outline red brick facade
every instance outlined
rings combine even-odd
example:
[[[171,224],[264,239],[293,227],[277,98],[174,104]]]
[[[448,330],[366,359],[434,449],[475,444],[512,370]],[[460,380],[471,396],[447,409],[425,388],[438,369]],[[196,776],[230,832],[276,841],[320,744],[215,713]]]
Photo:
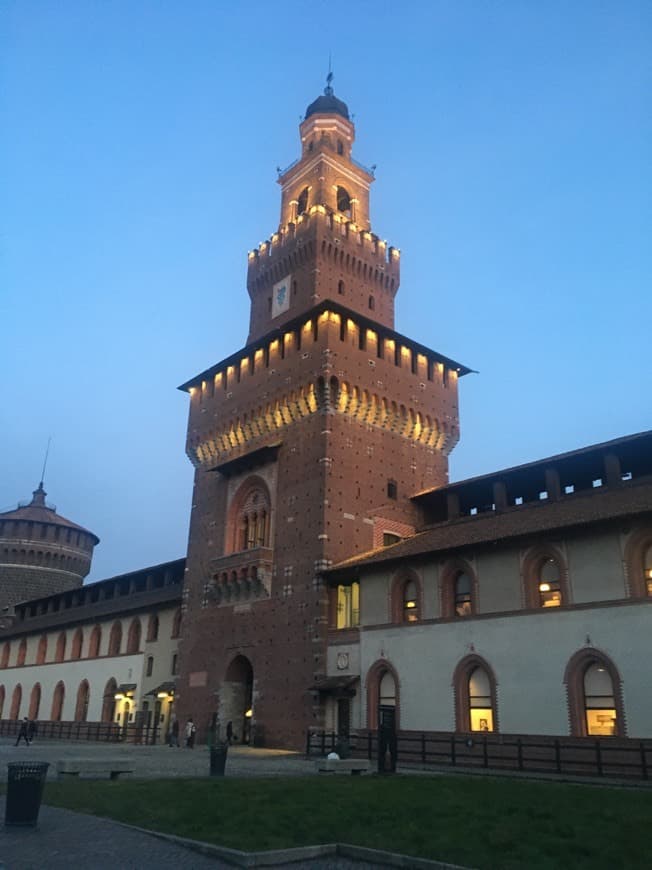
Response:
[[[354,126],[337,111],[312,114],[301,126],[303,157],[278,178],[283,188],[280,231],[249,257],[248,289],[252,301],[249,345],[182,386],[191,394],[187,450],[196,469],[189,542],[177,706],[181,719],[192,714],[202,733],[216,714],[223,725],[232,719],[235,732],[274,745],[303,746],[307,727],[321,725],[323,710],[311,687],[325,675],[329,596],[318,575],[323,567],[374,547],[383,531],[407,534],[419,521],[410,495],[447,482],[447,457],[458,438],[457,378],[463,367],[393,332],[393,300],[399,283],[399,255],[369,231],[368,189],[373,177],[349,158]]]

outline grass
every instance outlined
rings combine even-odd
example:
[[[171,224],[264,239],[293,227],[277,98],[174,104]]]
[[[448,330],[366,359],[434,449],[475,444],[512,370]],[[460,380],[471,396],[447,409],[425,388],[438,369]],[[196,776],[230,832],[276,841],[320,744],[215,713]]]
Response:
[[[650,868],[649,821],[652,816],[652,792],[543,782],[469,777],[400,776],[387,778],[365,777],[168,780],[86,781],[46,784],[45,803],[243,850],[260,850],[339,841],[481,868],[610,868]]]

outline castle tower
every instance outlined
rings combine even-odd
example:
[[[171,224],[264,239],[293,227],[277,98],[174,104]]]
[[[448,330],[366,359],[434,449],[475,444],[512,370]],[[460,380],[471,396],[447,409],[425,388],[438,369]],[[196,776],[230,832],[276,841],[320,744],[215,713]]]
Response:
[[[191,396],[187,452],[196,469],[189,539],[181,668],[177,697],[179,716],[192,715],[202,729],[216,714],[223,725],[231,719],[235,730],[272,745],[303,746],[307,726],[320,726],[323,709],[312,687],[325,675],[330,601],[317,576],[322,567],[382,544],[383,535],[410,535],[418,520],[412,494],[447,482],[447,458],[458,437],[457,381],[468,369],[394,332],[394,298],[399,286],[399,253],[371,231],[369,197],[373,173],[353,160],[354,131],[346,105],[334,96],[329,80],[325,93],[311,104],[300,127],[301,157],[278,176],[281,189],[281,223],[271,238],[249,254],[247,287],[252,302],[248,345],[181,386]]]
[[[55,507],[46,502],[46,493],[41,482],[29,503],[19,505],[16,510],[0,513],[0,610],[22,601],[45,596],[81,586],[90,569],[94,546],[99,542],[99,538],[91,532],[59,515]]]

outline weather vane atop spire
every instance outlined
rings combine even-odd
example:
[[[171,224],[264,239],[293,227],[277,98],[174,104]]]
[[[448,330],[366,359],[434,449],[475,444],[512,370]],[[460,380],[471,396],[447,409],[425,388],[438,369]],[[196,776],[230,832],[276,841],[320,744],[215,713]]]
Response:
[[[330,96],[333,94],[332,82],[333,78],[332,66],[331,59],[331,55],[329,51],[329,57],[328,72],[326,80],[327,84],[324,91],[325,95]]]

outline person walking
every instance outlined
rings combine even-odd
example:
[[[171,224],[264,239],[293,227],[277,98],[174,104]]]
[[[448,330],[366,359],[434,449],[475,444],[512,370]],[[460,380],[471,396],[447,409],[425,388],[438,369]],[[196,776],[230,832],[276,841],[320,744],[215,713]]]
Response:
[[[169,738],[169,747],[179,747],[179,724],[178,720],[175,715],[172,722],[170,727]]]
[[[27,746],[29,746],[30,742],[28,734],[28,730],[29,720],[25,716],[20,725],[16,742],[15,746],[19,745],[21,739],[24,739]]]
[[[191,716],[189,718],[185,726],[186,746],[187,748],[194,749],[195,740],[196,734],[196,727]]]
[[[28,745],[31,745],[37,733],[37,726],[35,720],[29,720],[27,726],[27,735]]]

